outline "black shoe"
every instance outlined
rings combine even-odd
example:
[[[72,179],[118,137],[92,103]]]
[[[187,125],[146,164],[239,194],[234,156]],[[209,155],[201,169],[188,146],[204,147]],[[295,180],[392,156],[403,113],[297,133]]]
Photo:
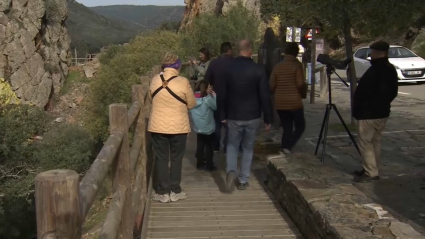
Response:
[[[235,190],[235,186],[236,172],[234,171],[230,171],[227,175],[226,181],[225,188],[227,192],[233,192]]]
[[[358,171],[360,170],[356,170],[352,173],[356,176],[359,177],[365,174],[365,170],[363,168],[362,170]]]
[[[201,164],[203,165],[199,164],[197,166],[198,171],[199,170],[205,170],[205,165]]]
[[[237,189],[240,190],[246,190],[247,187],[249,187],[249,183],[248,182],[244,183],[240,183],[240,181],[237,186]]]
[[[365,183],[375,181],[380,179],[380,177],[379,176],[373,177],[371,177],[365,174],[362,174],[364,175],[354,177],[353,181],[359,183]]]
[[[217,170],[217,167],[213,165],[214,166],[208,166],[204,169],[207,170],[205,171],[212,172]]]

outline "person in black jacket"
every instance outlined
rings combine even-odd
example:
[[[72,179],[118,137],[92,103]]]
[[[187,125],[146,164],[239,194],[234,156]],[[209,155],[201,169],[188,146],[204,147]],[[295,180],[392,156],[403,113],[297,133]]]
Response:
[[[213,60],[210,64],[205,75],[204,79],[208,81],[213,88],[216,94],[220,94],[219,90],[219,86],[224,79],[225,73],[230,65],[234,58],[233,57],[232,46],[230,42],[225,42],[221,44],[221,56]],[[218,111],[214,111],[214,117],[216,126],[215,130],[215,134],[214,151],[219,153],[221,144],[221,133],[223,126],[225,129],[225,133],[224,140],[223,144],[224,152],[226,152],[227,140],[228,136],[227,131],[227,126],[220,121]]]
[[[379,179],[379,173],[378,169],[380,157],[381,145],[381,135],[385,127],[391,111],[391,102],[397,97],[398,91],[398,76],[395,68],[388,60],[388,56],[389,44],[385,42],[380,41],[370,45],[371,53],[371,67],[365,73],[360,80],[353,99],[353,108],[352,110],[353,116],[357,121],[357,131],[358,143],[363,160],[363,170],[354,172],[356,175],[353,181],[360,182],[368,182]]]
[[[240,145],[242,148],[242,160],[240,173],[238,179],[238,189],[242,190],[246,189],[248,179],[250,175],[254,144],[256,138],[256,134],[260,124],[260,119],[263,113],[267,131],[270,129],[273,114],[271,104],[271,95],[269,83],[264,68],[256,63],[251,59],[252,53],[252,43],[248,40],[244,40],[239,43],[240,56],[235,58],[229,67],[223,82],[220,85],[217,97],[218,107],[220,119],[223,123],[227,123],[228,128],[227,161],[227,170],[226,189],[230,192],[234,190],[236,178],[238,151]]]

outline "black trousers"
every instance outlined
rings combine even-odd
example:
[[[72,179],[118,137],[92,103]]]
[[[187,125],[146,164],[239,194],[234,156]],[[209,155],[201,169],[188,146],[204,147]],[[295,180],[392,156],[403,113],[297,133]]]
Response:
[[[205,166],[208,168],[213,168],[214,166],[213,159],[214,153],[213,146],[214,148],[215,138],[215,133],[208,135],[201,134],[197,134],[197,146],[196,153],[195,157],[197,158],[197,168],[201,168]]]
[[[156,172],[157,180],[156,193],[163,195],[171,192],[178,193],[182,192],[180,187],[182,172],[182,160],[185,153],[187,137],[187,134],[177,134],[173,135],[169,134],[162,134],[152,133],[152,140],[156,163]],[[171,167],[169,167],[169,163],[171,160]]]
[[[301,137],[305,130],[305,121],[303,108],[296,110],[278,110],[277,112],[279,116],[281,124],[283,128],[283,133],[281,141],[282,147],[284,149],[292,150],[292,149],[296,144]]]

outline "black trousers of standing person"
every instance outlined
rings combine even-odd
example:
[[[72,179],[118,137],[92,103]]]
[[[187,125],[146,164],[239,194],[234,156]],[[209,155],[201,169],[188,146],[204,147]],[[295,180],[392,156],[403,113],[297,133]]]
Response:
[[[305,123],[304,112],[303,108],[296,110],[277,110],[283,130],[282,140],[281,141],[283,149],[286,149],[291,151],[301,137],[305,130]]]
[[[204,168],[206,166],[207,169],[213,169],[214,167],[213,157],[214,155],[214,151],[213,149],[216,137],[214,132],[213,134],[207,135],[201,134],[197,134],[197,146],[196,153],[195,157],[197,158],[197,168],[200,169]]]
[[[156,193],[161,195],[168,194],[171,192],[177,193],[175,194],[181,193],[181,187],[180,187],[182,172],[182,160],[185,153],[186,148],[187,134],[164,134],[152,133],[152,141],[154,153],[155,153],[156,174],[158,182],[156,189]],[[171,167],[168,166],[171,159]]]

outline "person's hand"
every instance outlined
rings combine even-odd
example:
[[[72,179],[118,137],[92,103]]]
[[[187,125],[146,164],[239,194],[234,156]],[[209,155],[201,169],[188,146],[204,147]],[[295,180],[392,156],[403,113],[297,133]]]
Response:
[[[211,90],[210,94],[215,97],[216,97],[216,93],[212,90]]]
[[[265,128],[267,132],[270,131],[271,125],[272,124],[266,124],[266,128]]]
[[[220,121],[225,124],[226,122],[227,124],[227,120],[222,120],[224,121]]]

